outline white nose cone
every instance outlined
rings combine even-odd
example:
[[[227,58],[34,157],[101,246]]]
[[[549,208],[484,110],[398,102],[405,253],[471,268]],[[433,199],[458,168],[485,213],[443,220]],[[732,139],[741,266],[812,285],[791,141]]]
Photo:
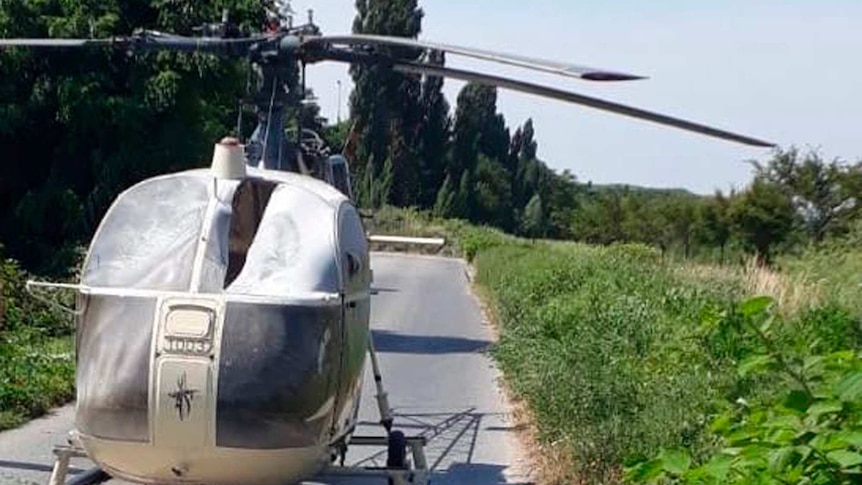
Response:
[[[212,170],[214,177],[222,179],[243,179],[246,175],[246,166],[243,148],[238,139],[231,137],[225,137],[218,143],[215,146],[212,162]]]

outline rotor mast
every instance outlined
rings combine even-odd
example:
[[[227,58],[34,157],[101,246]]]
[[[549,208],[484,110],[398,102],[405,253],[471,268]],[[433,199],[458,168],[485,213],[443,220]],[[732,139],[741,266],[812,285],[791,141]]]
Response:
[[[304,62],[295,54],[300,50],[302,36],[320,35],[320,30],[313,22],[313,10],[308,10],[308,22],[304,25],[293,27],[293,12],[288,1],[269,19],[275,35],[281,34],[276,42],[254,45],[251,50],[249,58],[258,73],[258,88],[251,98],[257,118],[257,125],[247,145],[246,151],[249,165],[269,169],[299,172],[297,141],[284,136],[286,107],[300,107],[305,96],[304,77]]]

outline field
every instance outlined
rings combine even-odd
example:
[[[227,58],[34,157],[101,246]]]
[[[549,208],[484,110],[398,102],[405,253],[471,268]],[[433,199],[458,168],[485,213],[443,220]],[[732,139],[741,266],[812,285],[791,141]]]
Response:
[[[848,264],[862,261],[862,255],[832,250],[829,254],[811,253],[788,261],[784,273],[757,267],[719,267],[663,260],[656,251],[642,246],[593,247],[577,244],[511,241],[493,243],[475,253],[478,281],[496,310],[502,336],[494,352],[515,395],[527,402],[537,428],[544,483],[611,483],[622,479],[625,465],[630,464],[628,479],[635,482],[674,480],[684,483],[736,483],[725,469],[721,480],[701,480],[705,472],[696,466],[722,460],[747,445],[759,443],[745,460],[736,460],[734,476],[743,483],[754,478],[755,463],[760,455],[766,464],[777,450],[795,449],[775,475],[801,477],[811,465],[803,459],[804,445],[817,450],[817,433],[784,446],[754,434],[740,441],[734,434],[759,412],[768,417],[781,413],[772,408],[794,392],[855,374],[855,351],[862,342],[859,325],[860,273]],[[842,422],[810,421],[834,432],[849,432],[856,403],[852,395]],[[832,443],[821,451],[854,453],[850,469],[834,463],[837,472],[858,473],[855,445]],[[807,391],[806,404],[799,409],[801,415],[822,401],[834,404],[830,397]],[[842,270],[829,273],[827,261],[838,253],[847,259]],[[812,362],[835,362],[829,371],[815,372]],[[723,429],[714,424],[721,419],[734,424]],[[736,403],[745,403],[747,412],[740,416]]]

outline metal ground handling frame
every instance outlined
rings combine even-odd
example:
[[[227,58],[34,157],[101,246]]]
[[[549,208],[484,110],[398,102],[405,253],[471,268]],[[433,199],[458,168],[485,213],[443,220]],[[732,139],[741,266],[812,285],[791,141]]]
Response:
[[[390,485],[427,485],[430,481],[430,475],[424,450],[427,441],[425,437],[404,437],[404,443],[410,452],[410,457],[406,461],[403,468],[391,467],[379,467],[345,466],[342,459],[342,465],[328,467],[320,473],[325,476],[356,477],[368,477],[387,478]],[[392,435],[393,416],[388,399],[388,393],[384,390],[382,376],[371,333],[368,334],[368,349],[374,380],[376,393],[375,397],[380,418],[380,423],[386,431],[387,435]],[[348,447],[361,446],[371,446],[389,449],[391,439],[387,436],[352,436],[349,441]]]
[[[82,447],[74,445],[56,445],[53,450],[56,457],[49,480],[48,485],[91,485],[101,483],[111,478],[110,476],[97,467],[92,468],[76,475],[67,482],[66,478],[68,474],[70,460],[73,458],[87,458],[88,456]]]
[[[402,469],[386,467],[331,466],[321,471],[322,475],[345,477],[368,477],[389,478],[391,485],[428,485],[430,481],[430,473],[424,451],[426,443],[425,437],[407,437],[405,441],[412,458],[412,465]],[[68,445],[59,445],[54,448],[56,459],[47,485],[90,485],[103,482],[111,477],[96,467],[76,475],[66,483],[71,458],[86,458],[87,454],[82,448]],[[373,446],[386,448],[388,444],[388,437],[370,437],[354,436],[350,441],[350,446]]]
[[[391,485],[428,485],[430,481],[430,473],[424,451],[426,441],[425,437],[407,437],[405,441],[412,458],[412,467],[410,463],[403,469],[388,467],[331,466],[322,471],[321,475],[328,476],[351,477],[368,477],[389,478]],[[389,443],[387,437],[354,436],[350,440],[349,446],[373,446],[386,448]]]

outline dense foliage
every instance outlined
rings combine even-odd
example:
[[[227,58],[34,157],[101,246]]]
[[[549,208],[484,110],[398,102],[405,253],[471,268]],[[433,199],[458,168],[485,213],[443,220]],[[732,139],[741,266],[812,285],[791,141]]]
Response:
[[[638,242],[688,257],[722,261],[750,252],[769,263],[776,254],[845,234],[859,216],[862,166],[824,160],[818,152],[776,151],[771,159],[755,166],[755,180],[742,191],[703,197],[680,190],[660,190],[579,183],[571,172],[556,173],[538,158],[537,134],[530,119],[512,129],[497,108],[496,88],[469,83],[459,93],[452,108],[442,94],[443,79],[395,73],[378,65],[352,68],[355,87],[350,99],[351,118],[337,125],[323,126],[316,104],[305,105],[301,123],[320,130],[336,151],[343,147],[350,154],[359,204],[376,208],[387,204],[433,211],[437,216],[462,219],[532,238],[570,239],[599,244]],[[21,48],[0,52],[0,139],[6,161],[0,169],[0,239],[9,255],[31,270],[61,274],[66,272],[117,193],[147,176],[202,165],[214,139],[236,130],[237,100],[245,94],[248,72],[242,62],[200,56],[163,53],[131,56],[110,50],[34,53]],[[269,2],[232,0],[204,3],[187,0],[111,0],[106,2],[26,0],[0,3],[0,36],[30,36],[81,37],[126,34],[135,28],[150,28],[189,34],[194,26],[218,18],[223,7],[248,31],[260,25]],[[421,33],[423,14],[417,0],[357,0],[354,32],[415,37]],[[421,54],[414,49],[390,48],[394,56],[443,63],[443,53]]]
[[[544,483],[607,483],[620,481],[624,463],[634,463],[627,476],[637,482],[724,483],[767,483],[778,465],[783,483],[798,483],[807,476],[811,483],[830,483],[822,477],[845,480],[858,473],[858,410],[862,400],[857,381],[859,375],[860,313],[844,304],[859,299],[858,273],[842,280],[818,281],[807,278],[807,272],[779,274],[757,266],[735,269],[669,261],[653,249],[637,245],[590,246],[567,243],[534,243],[489,236],[480,230],[477,255],[478,283],[488,292],[500,322],[501,337],[495,353],[515,394],[527,401],[538,425],[540,454],[546,459]],[[852,299],[821,292],[821,287],[844,285]],[[746,301],[748,295],[763,293],[771,296]],[[724,474],[720,480],[710,478],[717,468]],[[861,259],[857,249],[847,257]]]
[[[75,247],[91,235],[105,210],[118,192],[148,176],[200,165],[216,139],[232,131],[236,122],[237,100],[244,94],[247,74],[240,64],[203,56],[163,53],[129,56],[119,51],[104,50],[33,53],[23,48],[0,52],[0,139],[4,160],[0,172],[0,236],[8,255],[20,260],[26,267],[42,272],[65,273],[75,258]],[[229,7],[235,20],[249,27],[262,20],[264,3],[253,0],[227,0],[203,3],[193,0],[117,0],[95,1],[24,0],[0,3],[0,37],[99,37],[128,34],[137,27],[191,34],[192,27],[219,18],[222,7]]]
[[[74,367],[71,317],[59,311],[47,308],[23,291],[27,275],[13,262],[0,260],[0,430],[13,427],[28,419],[39,416],[52,407],[72,399],[74,395]]]
[[[830,347],[810,340],[808,348],[797,349],[782,344],[772,333],[778,317],[768,309],[774,303],[766,296],[745,301],[738,310],[742,318],[732,319],[721,318],[708,322],[707,329],[722,333],[730,325],[737,327],[734,331],[750,335],[762,346],[738,363],[737,370],[740,380],[756,380],[758,375],[785,380],[786,391],[751,404],[743,396],[712,419],[709,430],[717,439],[717,447],[700,459],[693,459],[690,449],[677,449],[663,452],[656,457],[631,466],[626,473],[630,481],[643,483],[720,484],[784,483],[839,484],[858,483],[862,468],[862,359],[858,356],[859,328],[851,328],[852,335],[847,335],[832,344],[847,344],[847,337],[851,337],[852,350],[828,352]],[[835,332],[836,328],[824,328],[820,332]]]

